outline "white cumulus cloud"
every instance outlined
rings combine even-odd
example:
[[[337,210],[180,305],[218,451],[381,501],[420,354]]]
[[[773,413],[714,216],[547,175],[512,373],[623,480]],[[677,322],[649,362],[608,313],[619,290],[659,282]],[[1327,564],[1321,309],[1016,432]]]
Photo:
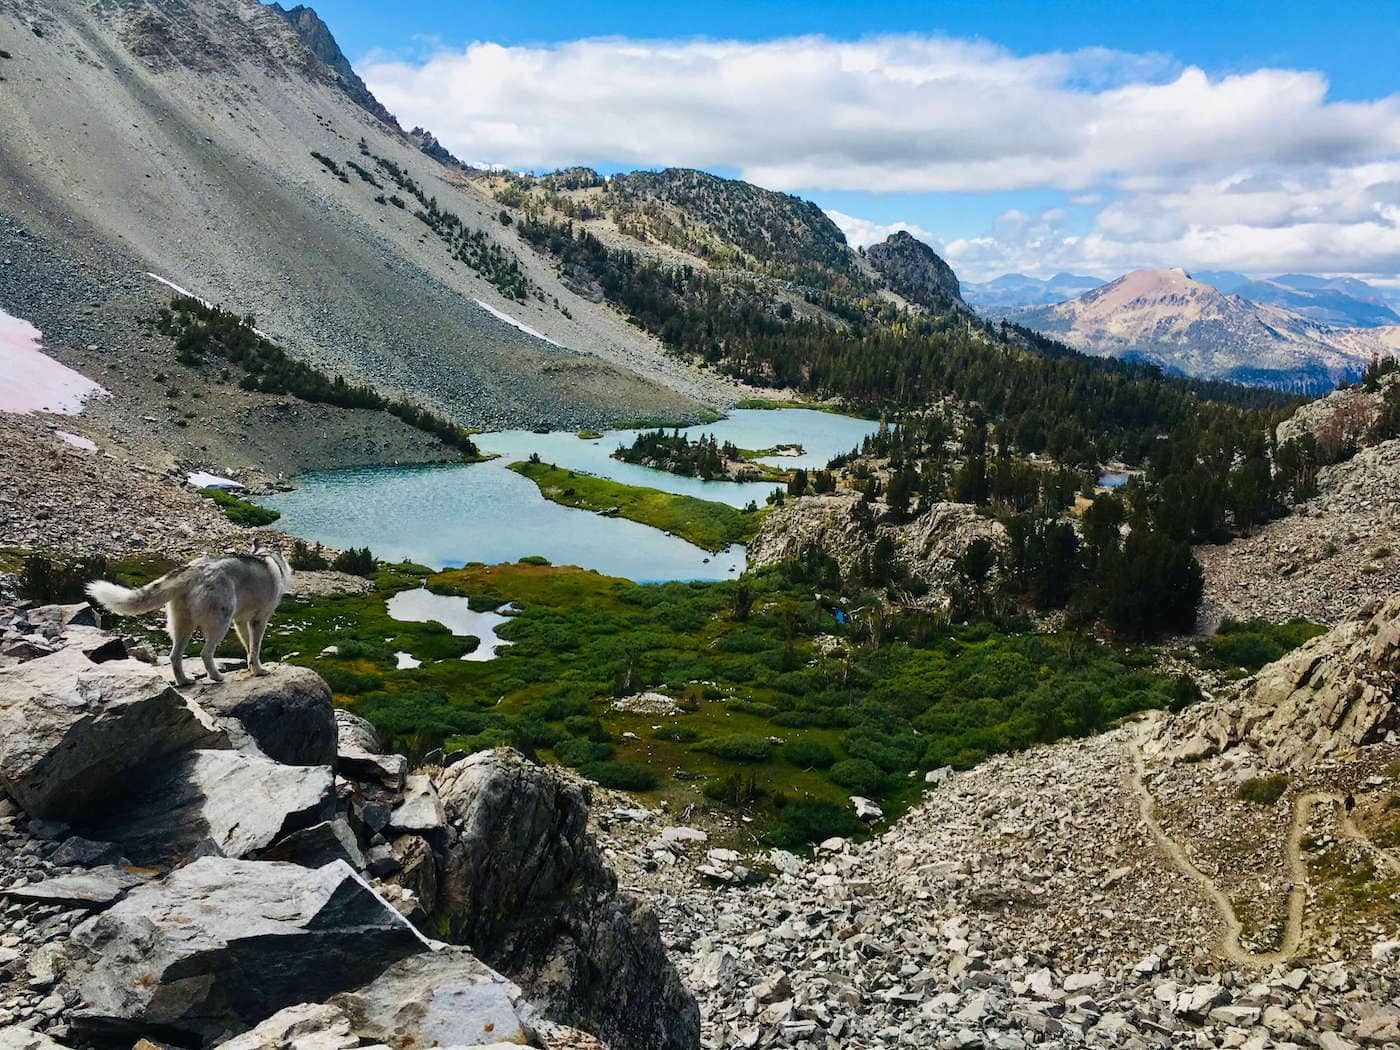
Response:
[[[1326,77],[1315,71],[1263,68],[1218,77],[1166,57],[1096,49],[1019,55],[989,43],[920,35],[890,35],[846,42],[813,35],[764,41],[587,39],[545,46],[504,46],[483,41],[409,61],[370,57],[360,71],[380,99],[406,122],[431,128],[454,153],[516,168],[593,164],[647,167],[675,165],[727,170],[774,190],[920,193],[1055,190],[1076,207],[1094,209],[1092,229],[1073,232],[1065,214],[1006,215],[981,237],[949,240],[947,254],[983,276],[1005,269],[1111,271],[1128,264],[1367,273],[1400,273],[1400,93],[1365,101],[1330,101]],[[867,243],[909,223],[884,224],[833,214],[854,243]]]
[[[826,209],[826,213],[845,235],[848,243],[855,247],[865,247],[885,240],[894,233],[901,231],[907,232],[940,252],[942,244],[935,235],[917,225],[902,221],[884,224],[852,216],[833,209]]]

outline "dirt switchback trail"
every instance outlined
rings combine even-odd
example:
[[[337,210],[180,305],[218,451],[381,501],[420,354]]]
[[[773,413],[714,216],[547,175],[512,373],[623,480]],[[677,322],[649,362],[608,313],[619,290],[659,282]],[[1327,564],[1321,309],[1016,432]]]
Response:
[[[1291,880],[1283,940],[1279,948],[1270,952],[1250,952],[1241,945],[1242,926],[1228,895],[1197,867],[1183,848],[1167,834],[1155,817],[1155,801],[1145,782],[1140,730],[1129,742],[1134,769],[1132,786],[1138,797],[1140,815],[1156,842],[1175,867],[1198,883],[1220,916],[1224,928],[1219,947],[1220,953],[1238,964],[1265,966],[1290,959],[1297,954],[1304,936],[1304,912],[1308,875],[1301,856],[1301,840],[1309,822],[1313,806],[1321,802],[1331,802],[1341,817],[1340,824],[1344,835],[1366,847],[1393,871],[1400,872],[1400,863],[1370,841],[1348,816],[1340,811],[1343,796],[1329,792],[1307,792],[1295,799],[1292,819],[1285,847],[1285,861]]]

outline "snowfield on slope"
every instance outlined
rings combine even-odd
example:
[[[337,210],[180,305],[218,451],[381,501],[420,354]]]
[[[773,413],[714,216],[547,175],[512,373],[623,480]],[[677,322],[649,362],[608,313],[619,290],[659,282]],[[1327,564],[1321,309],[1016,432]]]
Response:
[[[80,413],[88,396],[104,395],[108,392],[98,384],[50,357],[41,350],[41,333],[29,322],[0,310],[0,370],[6,378],[0,384],[0,412],[9,413],[45,412],[72,415]]]
[[[480,307],[498,319],[514,327],[522,332],[562,349],[566,349],[563,345],[550,338],[508,314],[479,299],[472,300]]]

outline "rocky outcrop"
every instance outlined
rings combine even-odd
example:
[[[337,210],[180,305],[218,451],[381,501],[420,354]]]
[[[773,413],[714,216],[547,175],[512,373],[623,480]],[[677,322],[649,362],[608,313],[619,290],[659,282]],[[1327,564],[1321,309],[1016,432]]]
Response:
[[[95,664],[80,650],[66,649],[0,672],[0,783],[31,816],[60,819],[86,814],[108,802],[117,787],[128,783],[164,758],[191,747],[227,747],[227,740],[206,715],[178,692],[153,668],[129,659]]]
[[[197,1038],[208,1045],[252,1026],[284,1007],[324,997],[371,980],[398,959],[427,950],[429,944],[345,864],[337,862],[315,870],[290,865],[205,857],[169,875],[163,882],[135,889],[118,904],[73,931],[71,969],[63,985],[83,1005],[72,1014],[73,1025],[93,1038],[139,1037],[155,1031]]]
[[[959,281],[951,267],[926,244],[902,230],[892,234],[883,242],[869,246],[864,253],[873,268],[884,278],[890,289],[907,300],[931,310],[968,309],[962,299]]]
[[[337,727],[329,688],[319,676],[309,669],[283,664],[271,668],[269,676],[230,678],[222,685],[201,680],[186,694],[209,713],[236,719],[269,759],[282,764],[311,766],[335,764],[337,755]]]
[[[1280,422],[1274,430],[1278,445],[1311,434],[1325,462],[1333,462],[1350,454],[1353,449],[1368,444],[1368,437],[1379,415],[1389,387],[1400,385],[1400,373],[1389,373],[1381,378],[1372,391],[1359,384],[1347,386],[1298,407],[1290,417]]]
[[[1399,592],[1365,603],[1350,618],[1264,668],[1235,695],[1187,710],[1180,717],[1164,724],[1143,751],[1167,761],[1196,761],[1246,745],[1269,767],[1290,768],[1400,735],[1400,596]]]
[[[587,831],[588,802],[580,785],[558,769],[536,767],[511,750],[479,752],[445,770],[438,785],[449,824],[434,916],[437,923],[523,987],[530,999],[551,1017],[594,1033],[616,1050],[680,1050],[699,1045],[698,1011],[665,953],[654,914],[640,901],[621,893]]]
[[[873,534],[866,532],[852,514],[861,497],[851,492],[805,497],[789,501],[768,514],[748,549],[749,565],[762,568],[795,556],[814,543],[836,560],[844,577],[855,572],[880,538],[889,537],[894,543],[894,558],[924,592],[914,599],[924,606],[944,606],[950,601],[956,563],[975,541],[984,540],[1000,550],[1006,543],[1005,529],[999,522],[979,514],[972,504],[940,503],[902,525],[877,524]],[[883,514],[884,508],[878,504],[873,508],[877,518]]]

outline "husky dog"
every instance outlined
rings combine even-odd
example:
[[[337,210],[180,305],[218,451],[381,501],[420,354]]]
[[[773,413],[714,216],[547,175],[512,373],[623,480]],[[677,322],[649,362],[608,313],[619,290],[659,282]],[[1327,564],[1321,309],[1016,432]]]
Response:
[[[87,593],[104,607],[119,615],[137,615],[168,605],[168,628],[173,644],[170,659],[177,685],[190,686],[182,665],[182,655],[196,628],[206,639],[201,656],[211,682],[224,681],[214,662],[214,654],[232,624],[245,647],[250,669],[259,677],[268,673],[260,661],[260,649],[267,623],[289,586],[292,570],[280,551],[262,552],[255,540],[252,553],[214,557],[202,557],[136,590],[128,589],[103,580],[88,584]]]

